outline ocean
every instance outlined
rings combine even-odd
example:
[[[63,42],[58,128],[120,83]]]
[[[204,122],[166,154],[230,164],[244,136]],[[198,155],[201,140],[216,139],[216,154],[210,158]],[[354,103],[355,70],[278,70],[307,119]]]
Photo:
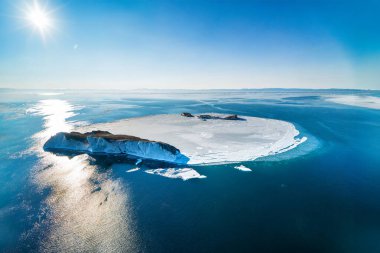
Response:
[[[380,98],[380,91],[342,90],[305,90],[289,89],[188,91],[180,90],[91,91],[59,90],[22,90],[2,89],[0,93],[0,252],[198,252],[368,252],[380,252],[380,109],[335,102],[330,97],[371,97],[370,107]],[[131,173],[127,171],[136,167],[134,163],[97,159],[84,154],[76,156],[57,155],[43,151],[42,147],[47,138],[58,131],[69,131],[78,126],[157,114],[177,114],[182,112],[199,113],[223,113],[283,120],[293,123],[309,140],[294,149],[285,153],[243,163],[200,166],[190,166],[207,178],[186,180],[168,178],[143,172],[149,165]],[[252,173],[240,171],[233,168],[241,164],[252,169]]]

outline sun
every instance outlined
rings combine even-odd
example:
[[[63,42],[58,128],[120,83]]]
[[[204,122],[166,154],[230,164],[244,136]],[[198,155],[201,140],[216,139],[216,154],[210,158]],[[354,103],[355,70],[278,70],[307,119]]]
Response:
[[[40,33],[44,38],[46,34],[46,33],[53,28],[53,22],[51,17],[51,13],[46,7],[42,7],[39,2],[36,0],[32,2],[34,3],[30,5],[29,5],[25,12],[26,18],[29,24],[30,25],[40,32]]]
[[[29,21],[37,28],[42,31],[48,29],[49,26],[50,28],[51,23],[48,15],[45,11],[39,8],[39,6],[36,6],[35,8],[31,10],[28,16]]]

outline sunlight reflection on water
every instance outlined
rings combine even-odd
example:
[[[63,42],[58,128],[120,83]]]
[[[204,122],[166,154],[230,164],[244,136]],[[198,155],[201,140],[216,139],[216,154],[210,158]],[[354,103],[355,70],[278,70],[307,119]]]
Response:
[[[91,158],[85,154],[71,158],[64,156],[59,156],[43,151],[42,146],[50,136],[61,131],[70,131],[76,126],[84,122],[78,122],[68,121],[69,117],[74,117],[76,108],[66,101],[54,99],[55,100],[42,100],[34,107],[29,109],[28,112],[42,116],[44,129],[33,136],[34,144],[33,149],[39,157],[39,162],[34,171],[33,178],[40,189],[51,189],[44,203],[48,209],[46,217],[42,222],[48,228],[46,232],[40,231],[34,232],[45,234],[41,239],[40,246],[40,251],[51,252],[97,252],[95,251],[106,252],[134,251],[136,245],[131,213],[128,207],[128,191],[120,181],[111,179],[108,172],[98,173],[96,165],[91,165]],[[35,226],[36,230],[41,226]]]

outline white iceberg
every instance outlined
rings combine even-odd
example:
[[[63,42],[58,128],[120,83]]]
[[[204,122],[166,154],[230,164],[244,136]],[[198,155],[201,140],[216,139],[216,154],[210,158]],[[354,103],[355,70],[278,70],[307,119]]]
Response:
[[[212,119],[202,120],[196,117],[186,117],[175,114],[165,114],[126,119],[114,122],[91,125],[77,129],[77,131],[90,131],[99,129],[110,132],[114,134],[127,134],[154,141],[167,143],[177,148],[183,156],[189,158],[188,164],[208,164],[229,163],[256,160],[255,159],[284,152],[294,148],[308,139],[305,137],[299,138],[299,132],[293,124],[284,121],[271,119],[243,116],[243,120],[230,120]],[[160,149],[146,145],[130,147],[130,151],[142,158],[149,156],[159,160],[165,160],[169,158],[173,163],[175,160],[182,161],[186,160],[182,157],[172,157],[168,154],[164,155],[160,153]],[[99,150],[108,151],[113,151],[115,147],[104,147],[103,143],[99,143]],[[215,117],[224,117],[227,115],[219,114],[210,114]]]
[[[154,174],[170,178],[178,178],[183,180],[187,180],[197,178],[206,178],[206,176],[202,175],[201,175],[196,171],[194,169],[188,168],[158,168],[160,169],[156,169],[146,170],[145,172],[150,174]]]
[[[141,169],[137,167],[135,168],[133,168],[126,171],[127,172],[129,173],[138,171],[139,170]]]
[[[240,166],[235,166],[234,168],[241,171],[247,172],[251,172],[253,170],[243,165],[238,165]]]

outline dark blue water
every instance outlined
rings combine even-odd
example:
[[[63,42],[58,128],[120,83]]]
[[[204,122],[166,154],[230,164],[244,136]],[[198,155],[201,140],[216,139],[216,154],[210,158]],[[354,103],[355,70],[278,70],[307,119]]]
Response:
[[[0,250],[7,252],[179,252],[380,252],[380,110],[336,104],[325,100],[325,96],[334,93],[379,96],[379,92],[357,91],[335,91],[278,90],[186,92],[92,92],[22,91],[2,90],[0,94]],[[308,142],[283,155],[242,164],[253,169],[253,173],[244,173],[233,168],[236,164],[196,167],[197,171],[208,178],[185,181],[152,175],[143,172],[125,173],[134,166],[126,163],[99,162],[85,155],[73,157],[59,156],[43,152],[41,148],[45,139],[56,131],[69,130],[76,125],[111,121],[124,118],[164,113],[179,113],[183,111],[194,113],[217,112],[280,119],[294,123],[301,131],[311,137]]]

